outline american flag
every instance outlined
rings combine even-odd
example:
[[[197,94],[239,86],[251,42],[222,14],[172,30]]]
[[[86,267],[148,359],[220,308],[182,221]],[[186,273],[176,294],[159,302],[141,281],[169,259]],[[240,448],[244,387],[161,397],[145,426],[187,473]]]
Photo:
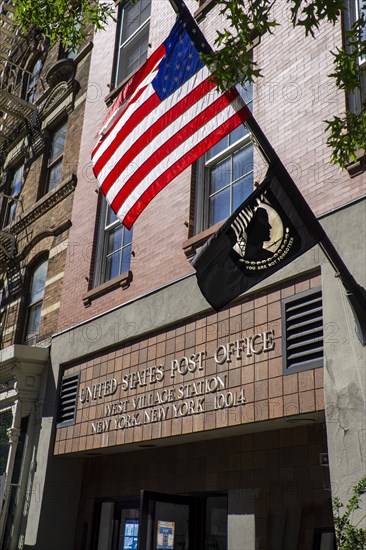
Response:
[[[195,161],[222,138],[246,120],[251,114],[234,89],[222,93],[217,89],[208,69],[204,64],[182,21],[178,19],[167,39],[150,57],[124,88],[109,112],[100,132],[99,140],[92,154],[93,169],[99,185],[109,204],[124,226],[130,229],[139,215],[153,198],[182,171]]]

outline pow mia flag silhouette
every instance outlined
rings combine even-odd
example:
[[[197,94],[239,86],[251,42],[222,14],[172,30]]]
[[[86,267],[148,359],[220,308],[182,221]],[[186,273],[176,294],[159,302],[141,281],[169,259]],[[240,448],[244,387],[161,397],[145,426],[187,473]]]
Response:
[[[190,262],[196,270],[197,281],[202,293],[213,308],[219,310],[236,297],[297,258],[315,245],[317,241],[310,234],[295,204],[281,186],[276,176],[269,170],[263,182],[244,202],[209,240]]]

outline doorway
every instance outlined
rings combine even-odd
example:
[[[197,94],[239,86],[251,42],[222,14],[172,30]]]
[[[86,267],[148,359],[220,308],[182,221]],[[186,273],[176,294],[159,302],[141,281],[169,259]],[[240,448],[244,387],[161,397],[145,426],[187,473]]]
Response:
[[[95,513],[95,528],[92,549],[97,550],[227,550],[227,494],[212,493],[189,495],[178,495],[141,490],[140,498],[128,499],[124,498],[116,499],[104,499],[96,502]]]
[[[201,502],[198,498],[145,491],[141,491],[140,522],[139,541],[138,550],[191,550],[201,547],[202,535],[202,525],[200,507]]]

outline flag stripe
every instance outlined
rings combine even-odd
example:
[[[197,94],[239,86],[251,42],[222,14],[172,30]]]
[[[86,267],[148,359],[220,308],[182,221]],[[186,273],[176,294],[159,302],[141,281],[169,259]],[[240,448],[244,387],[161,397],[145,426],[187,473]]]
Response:
[[[154,51],[144,64],[132,77],[123,88],[118,97],[109,110],[98,133],[103,134],[111,130],[112,124],[114,125],[116,121],[115,119],[120,116],[121,109],[128,100],[131,102],[136,100],[136,97],[139,91],[144,85],[149,83],[151,79],[150,73],[154,73],[158,65],[165,54],[166,49],[164,44],[161,44],[156,51]],[[93,152],[93,156],[101,144],[99,141]]]
[[[123,156],[124,151],[122,147],[117,151],[108,166],[101,171],[99,175],[99,180],[102,185],[103,192],[107,193],[113,184],[117,185],[126,180],[124,171],[133,160],[136,166],[140,167],[150,157],[153,161],[157,163],[157,151],[166,143],[167,143],[176,132],[181,131],[197,117],[197,113],[203,112],[201,104],[203,102],[208,105],[216,100],[217,101],[218,94],[214,93],[207,95],[208,91],[212,88],[212,83],[206,80],[174,106],[174,99],[173,104],[169,110],[154,123],[147,127],[145,121],[140,124],[141,128],[137,129],[131,135],[131,141],[132,145]],[[150,115],[155,118],[158,116],[158,108]],[[138,178],[139,167],[134,175]],[[228,104],[227,98],[222,105],[225,106]],[[209,117],[209,110],[205,115]],[[214,111],[210,116],[214,116]]]
[[[179,154],[179,146],[188,139],[214,117],[216,116],[217,112],[229,107],[232,112],[230,104],[231,95],[221,95],[210,105],[202,111],[201,105],[195,105],[186,113],[157,136],[154,141],[150,140],[148,132],[146,138],[147,142],[155,153],[152,156],[146,146],[134,160],[134,162],[138,168],[131,175],[128,167],[113,184],[113,186],[108,193],[108,200],[111,201],[112,209],[118,209],[122,201],[125,200],[139,182],[143,181],[153,169],[170,154],[174,163],[176,154]],[[118,202],[114,204],[114,198],[118,192]],[[183,126],[185,119],[187,115],[187,123]]]
[[[117,214],[122,220],[125,226],[130,229],[137,218],[152,199],[159,192],[173,179],[189,166],[195,159],[201,156],[206,152],[221,139],[245,121],[251,114],[247,107],[245,106],[229,118],[227,118],[225,122],[215,129],[192,147],[190,151],[176,160],[175,163],[159,176],[141,192],[139,196],[130,201],[126,201],[120,209]],[[126,209],[130,206],[129,210]]]
[[[148,101],[150,97],[155,93],[151,86],[145,86],[140,90],[138,90],[139,96],[136,101],[130,102],[119,115],[105,136],[104,135],[99,143],[99,147],[93,154],[93,158],[95,165],[105,150],[113,144],[113,140],[117,137],[123,126],[135,112],[143,106],[144,102]]]
[[[194,96],[194,88],[199,87],[209,76],[209,71],[205,68],[200,71],[169,97],[165,102],[161,103],[151,84],[141,99],[136,105],[131,108],[126,109],[118,123],[110,134],[105,142],[105,155],[102,150],[99,155],[95,155],[96,168],[99,181],[101,181],[99,176],[100,168],[99,158],[102,154],[104,159],[101,163],[105,164],[107,158],[109,159],[116,150],[123,145],[124,141],[128,138],[129,142],[135,141],[138,135],[143,133],[150,124],[154,120],[164,114],[192,93],[192,99]],[[144,100],[147,105],[145,111],[143,107]],[[134,135],[130,135],[131,129],[134,129]],[[214,86],[207,90],[209,92]],[[154,96],[154,100],[149,99]],[[156,107],[157,112],[153,112]]]
[[[149,116],[160,103],[158,96],[154,93],[146,99],[144,97],[141,105],[136,105],[136,109],[134,113],[126,122],[124,126],[105,150],[101,151],[101,155],[93,167],[100,183],[103,183],[105,178],[105,171],[108,171],[112,169],[116,166],[120,149],[126,150],[126,146],[122,147],[125,139],[127,139],[133,143],[131,134],[133,133],[136,125],[137,124],[146,117]]]

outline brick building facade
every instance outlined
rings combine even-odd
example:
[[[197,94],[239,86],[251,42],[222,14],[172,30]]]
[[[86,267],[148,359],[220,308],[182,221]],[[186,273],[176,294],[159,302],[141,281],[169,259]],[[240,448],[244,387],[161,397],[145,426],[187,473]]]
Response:
[[[106,207],[91,170],[90,156],[108,107],[133,71],[165,38],[176,17],[169,3],[142,0],[135,6],[127,2],[118,8],[116,22],[94,37],[78,164],[57,325],[51,347],[52,375],[47,386],[48,407],[43,416],[40,446],[50,449],[50,457],[39,462],[34,480],[39,488],[39,500],[32,499],[30,513],[33,525],[29,548],[70,548],[101,550],[135,547],[139,535],[142,548],[178,548],[247,550],[284,549],[333,549],[334,543],[331,498],[337,494],[346,499],[351,487],[366,471],[363,455],[365,384],[364,370],[365,350],[355,334],[353,318],[342,287],[317,246],[215,314],[200,293],[189,259],[235,206],[233,198],[228,208],[222,189],[233,197],[238,180],[247,193],[265,176],[265,164],[245,129],[220,145],[181,174],[150,203],[129,232],[120,227]],[[350,174],[330,165],[323,120],[343,111],[346,97],[328,81],[333,59],[329,51],[342,42],[341,26],[322,25],[315,40],[305,39],[301,29],[292,29],[284,2],[280,5],[282,25],[274,35],[262,36],[253,48],[253,57],[263,69],[263,78],[245,93],[258,121],[357,281],[365,287],[365,174],[361,169]],[[195,2],[188,4],[210,42],[222,24],[217,8],[208,2],[198,9]],[[291,346],[291,334],[295,339],[295,352]]]

